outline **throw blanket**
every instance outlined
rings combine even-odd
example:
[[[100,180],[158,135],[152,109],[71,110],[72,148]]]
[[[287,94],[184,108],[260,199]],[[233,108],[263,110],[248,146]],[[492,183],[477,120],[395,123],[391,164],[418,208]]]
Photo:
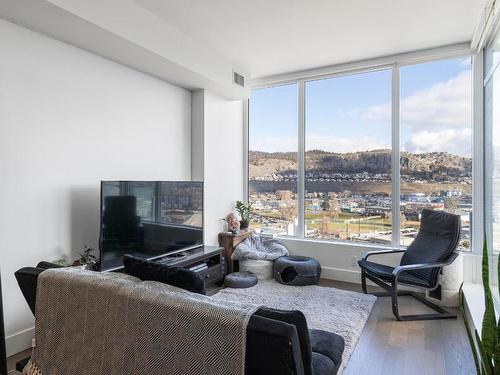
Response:
[[[253,236],[246,239],[237,246],[236,247],[232,255],[232,260],[274,260],[282,256],[285,256],[289,254],[287,249],[280,241],[276,239],[257,236]]]
[[[43,271],[38,280],[36,315],[36,343],[31,360],[23,373],[30,375],[87,374],[121,375],[126,374],[143,375],[166,374],[211,374],[244,375],[246,332],[247,323],[258,306],[223,302],[156,282],[142,282],[138,279],[118,273],[100,273],[67,268]]]

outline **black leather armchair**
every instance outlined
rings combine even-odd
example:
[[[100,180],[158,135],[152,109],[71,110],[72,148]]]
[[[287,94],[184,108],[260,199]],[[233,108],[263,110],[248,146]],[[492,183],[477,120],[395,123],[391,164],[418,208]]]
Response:
[[[398,286],[402,284],[421,290],[434,290],[438,285],[438,275],[442,268],[452,263],[458,255],[456,251],[459,242],[461,229],[459,216],[440,211],[424,209],[422,213],[421,224],[419,231],[415,239],[406,250],[400,249],[368,252],[358,263],[361,268],[361,277],[363,292],[367,294],[366,283],[367,278],[385,290],[385,293],[373,293],[379,296],[390,296],[392,301],[392,311],[397,320],[401,321],[414,320],[443,319],[453,319],[457,317],[418,294],[413,292],[398,290]],[[409,295],[435,310],[437,314],[424,314],[403,316],[399,314],[398,296]],[[404,253],[399,266],[392,267],[369,261],[368,258],[375,255],[391,254],[392,253]]]

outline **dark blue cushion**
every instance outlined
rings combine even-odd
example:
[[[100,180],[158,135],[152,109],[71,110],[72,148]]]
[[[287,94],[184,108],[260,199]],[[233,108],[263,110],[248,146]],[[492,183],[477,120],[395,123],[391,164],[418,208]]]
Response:
[[[421,215],[421,223],[419,231],[414,241],[408,247],[401,259],[401,265],[409,265],[427,263],[435,263],[446,260],[456,248],[459,242],[461,230],[461,222],[459,216],[441,211],[436,211],[428,209],[423,209]],[[407,272],[419,280],[424,280],[433,288],[437,283],[439,268],[430,268],[428,269],[411,270]]]
[[[258,283],[258,277],[253,274],[249,272],[234,272],[227,275],[224,279],[224,286],[231,288],[248,288],[253,286]]]
[[[336,374],[342,361],[342,356],[345,346],[345,342],[343,337],[334,333],[315,329],[310,329],[309,333],[313,356],[312,363],[314,374]],[[333,365],[333,370],[332,372],[330,363],[324,357],[329,359]],[[325,367],[328,369],[328,372],[322,372]]]
[[[300,344],[300,349],[304,370],[304,374],[307,375],[312,374],[311,359],[312,352],[307,321],[303,313],[297,310],[279,310],[266,307],[262,307],[255,312],[254,315],[260,316],[294,325],[296,328]]]
[[[312,367],[314,375],[331,375],[336,374],[335,365],[333,361],[328,357],[320,353],[313,352],[312,357]]]
[[[378,278],[388,282],[392,281],[392,273],[395,268],[389,266],[376,263],[365,260],[358,261],[358,265],[363,269],[369,274],[376,276]],[[401,283],[429,288],[433,287],[428,280],[424,279],[420,279],[412,274],[408,272],[401,272],[398,279]]]

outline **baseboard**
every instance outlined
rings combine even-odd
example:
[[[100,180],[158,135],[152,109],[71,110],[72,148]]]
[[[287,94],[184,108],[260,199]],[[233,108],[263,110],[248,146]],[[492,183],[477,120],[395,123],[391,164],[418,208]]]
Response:
[[[330,267],[322,267],[321,278],[327,279],[358,284],[361,284],[361,273],[360,271],[341,269]],[[367,279],[367,285],[376,286],[376,284]]]
[[[31,327],[17,332],[13,334],[6,336],[6,347],[7,357],[9,357],[32,347],[32,340],[35,336],[35,327]]]
[[[341,269],[330,267],[322,267],[321,279],[322,278],[346,282],[355,283],[360,283],[361,273],[358,271],[351,270]]]

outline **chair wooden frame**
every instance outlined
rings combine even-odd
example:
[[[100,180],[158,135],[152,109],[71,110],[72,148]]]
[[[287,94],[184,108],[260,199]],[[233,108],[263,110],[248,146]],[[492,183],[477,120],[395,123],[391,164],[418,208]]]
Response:
[[[455,251],[449,255],[447,259],[441,262],[406,265],[400,265],[394,268],[392,272],[390,284],[375,275],[362,268],[361,273],[362,290],[367,295],[366,280],[367,278],[386,291],[384,292],[370,293],[379,297],[390,296],[392,304],[392,312],[398,321],[426,320],[439,319],[457,319],[456,315],[451,313],[420,295],[415,292],[398,290],[398,285],[400,284],[425,291],[431,291],[437,288],[438,284],[436,279],[436,283],[432,288],[427,288],[411,284],[402,283],[398,280],[402,272],[411,270],[439,268],[439,273],[443,267],[452,264],[459,254]],[[438,312],[434,314],[401,315],[399,312],[398,296],[411,296]],[[371,256],[404,252],[406,250],[400,249],[390,250],[374,251],[366,253],[363,257],[364,260]]]

